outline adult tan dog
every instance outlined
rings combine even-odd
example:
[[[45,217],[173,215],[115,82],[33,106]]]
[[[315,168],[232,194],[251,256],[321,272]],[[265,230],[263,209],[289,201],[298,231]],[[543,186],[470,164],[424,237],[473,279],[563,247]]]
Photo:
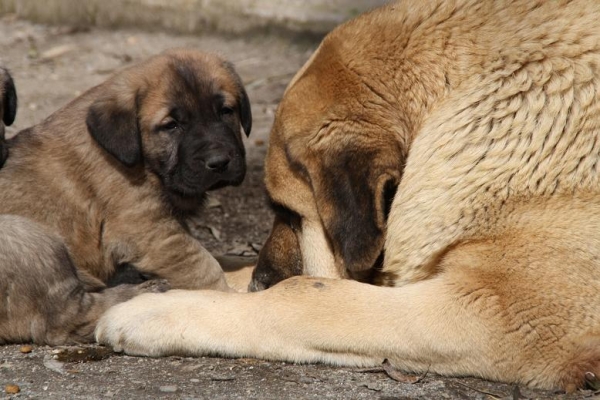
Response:
[[[249,134],[251,127],[251,113],[248,99],[240,80],[230,64],[216,56],[189,50],[178,50],[164,53],[123,71],[84,94],[37,126],[21,132],[8,142],[10,156],[0,172],[0,213],[17,215],[0,219],[0,343],[31,340],[53,344],[90,339],[99,314],[112,304],[130,298],[139,291],[163,290],[162,285],[147,284],[139,288],[101,290],[123,265],[132,265],[145,276],[167,279],[172,287],[229,290],[220,265],[186,229],[182,219],[200,209],[206,192],[228,184],[239,184],[245,176],[245,159],[240,126]],[[90,291],[102,291],[97,297],[89,295]]]
[[[214,354],[345,365],[378,365],[386,358],[399,369],[416,372],[432,371],[444,375],[469,375],[545,388],[575,389],[600,373],[600,36],[600,3],[594,0],[545,2],[533,0],[459,1],[398,2],[351,21],[332,32],[290,84],[277,113],[266,164],[266,188],[279,213],[259,268],[291,259],[287,266],[277,266],[283,276],[301,268],[309,277],[294,277],[261,292],[246,294],[176,291],[158,295],[144,295],[109,310],[97,327],[97,339],[132,354],[156,355],[177,354],[195,355]],[[374,268],[372,279],[386,288],[342,278]]]
[[[0,67],[0,97],[1,101],[0,106],[0,165],[1,168],[8,156],[8,150],[5,141],[5,126],[9,126],[13,123],[16,116],[17,106],[17,95],[13,80],[8,70]]]

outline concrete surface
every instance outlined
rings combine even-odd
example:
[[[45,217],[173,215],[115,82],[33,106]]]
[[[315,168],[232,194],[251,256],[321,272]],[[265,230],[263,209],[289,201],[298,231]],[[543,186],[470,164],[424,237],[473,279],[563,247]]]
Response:
[[[78,26],[127,27],[141,27],[154,30],[163,29],[181,33],[194,33],[218,30],[222,32],[239,33],[249,31],[282,31],[307,33],[322,35],[341,22],[375,6],[383,4],[387,0],[0,0],[0,13],[12,12],[23,18],[38,22],[56,24],[63,23]]]

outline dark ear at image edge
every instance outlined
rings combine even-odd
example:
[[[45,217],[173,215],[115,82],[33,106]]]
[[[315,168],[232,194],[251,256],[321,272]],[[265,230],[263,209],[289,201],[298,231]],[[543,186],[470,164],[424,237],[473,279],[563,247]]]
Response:
[[[5,125],[10,126],[14,121],[16,116],[17,108],[17,95],[15,87],[13,80],[8,71],[5,71],[5,80],[3,83],[4,86],[2,104],[3,102],[3,121]]]

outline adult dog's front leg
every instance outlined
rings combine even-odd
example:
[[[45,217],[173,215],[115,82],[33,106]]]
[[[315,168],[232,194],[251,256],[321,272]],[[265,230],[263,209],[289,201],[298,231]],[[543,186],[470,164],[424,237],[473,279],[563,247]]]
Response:
[[[472,373],[472,365],[482,365],[482,360],[489,358],[485,330],[476,318],[472,318],[453,302],[442,281],[429,281],[402,288],[382,288],[352,281],[294,277],[262,292],[242,294],[211,291],[187,291],[175,290],[159,295],[143,295],[109,310],[99,322],[96,332],[98,342],[110,345],[116,350],[135,355],[160,356],[179,354],[188,356],[218,355],[236,357],[250,357],[297,362],[324,362],[337,365],[360,366],[379,365],[385,358],[406,369],[423,372],[427,370],[449,373]]]
[[[153,356],[179,355],[192,356],[216,355],[234,357],[249,357],[294,362],[324,362],[329,364],[351,366],[376,366],[386,358],[398,368],[417,373],[429,371],[441,374],[459,376],[470,375],[546,388],[563,387],[572,389],[582,384],[585,371],[600,374],[600,364],[589,349],[595,344],[588,328],[566,334],[559,340],[531,340],[532,320],[543,338],[567,328],[568,322],[558,326],[538,318],[552,308],[552,317],[557,312],[553,298],[522,296],[518,285],[526,287],[531,284],[524,276],[518,276],[512,281],[493,279],[501,287],[515,287],[516,296],[506,292],[499,300],[499,290],[481,288],[485,281],[457,266],[453,273],[446,270],[434,278],[397,288],[378,287],[349,280],[336,280],[301,277],[290,278],[264,291],[255,293],[229,293],[214,291],[190,291],[176,290],[161,294],[144,294],[110,309],[99,321],[96,331],[97,340],[127,354]],[[527,310],[527,314],[516,320],[506,320],[498,309],[498,304],[512,304],[515,309]],[[582,308],[581,302],[571,301],[560,309],[559,321],[568,321],[564,316]],[[542,293],[552,293],[557,287],[550,285]],[[589,320],[591,315],[588,309],[581,320]],[[582,342],[580,337],[589,337],[588,342]]]

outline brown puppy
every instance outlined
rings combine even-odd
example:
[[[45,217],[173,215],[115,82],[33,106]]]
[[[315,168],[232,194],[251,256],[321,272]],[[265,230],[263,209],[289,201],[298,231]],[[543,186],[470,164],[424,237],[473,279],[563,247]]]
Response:
[[[78,333],[58,321],[75,321],[79,313],[86,324],[93,324],[101,309],[131,296],[131,290],[104,296],[101,307],[91,311],[54,306],[67,301],[76,286],[78,295],[91,287],[100,288],[125,265],[132,265],[145,276],[167,279],[172,287],[229,290],[218,262],[187,231],[181,220],[201,207],[206,191],[241,182],[245,174],[245,156],[240,126],[249,134],[251,127],[250,105],[240,80],[230,64],[213,55],[193,51],[180,50],[168,52],[120,72],[104,83],[90,90],[40,124],[22,132],[8,142],[11,154],[0,174],[0,213],[25,217],[37,223],[3,219],[3,238],[0,242],[0,300],[0,313],[9,317],[0,319],[0,342],[30,340],[55,344]],[[65,329],[53,335],[36,332],[30,320],[36,320],[36,307],[51,295],[58,301],[38,312],[42,320],[54,322]],[[37,248],[38,239],[24,235],[14,237],[9,226],[13,223],[44,237],[45,248]],[[30,324],[17,325],[16,316]],[[13,263],[17,253],[23,255],[19,263]]]
[[[10,126],[14,121],[17,109],[17,96],[14,84],[10,73],[5,68],[0,68],[0,150],[0,167],[2,167],[8,156],[8,149],[5,143],[5,125]]]
[[[214,354],[348,365],[377,365],[385,359],[407,371],[476,376],[544,388],[573,389],[600,375],[600,94],[600,3],[595,0],[556,1],[532,0],[432,0],[395,3],[351,21],[331,33],[289,86],[277,113],[266,162],[266,185],[278,215],[255,278],[264,272],[267,280],[254,283],[257,288],[299,271],[318,278],[296,276],[259,293],[178,292],[144,295],[110,309],[97,326],[97,339],[133,354]],[[372,271],[374,282],[393,287],[379,287],[341,278]],[[269,263],[279,270],[269,278]]]

